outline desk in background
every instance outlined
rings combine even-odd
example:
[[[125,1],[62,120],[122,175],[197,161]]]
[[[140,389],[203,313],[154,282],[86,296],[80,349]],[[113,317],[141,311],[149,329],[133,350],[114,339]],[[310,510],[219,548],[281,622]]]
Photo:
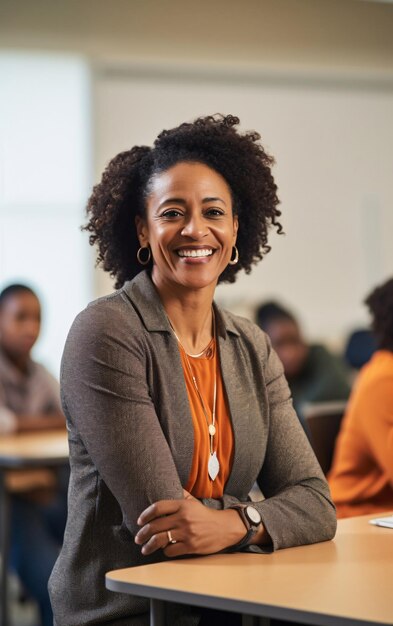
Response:
[[[245,553],[225,554],[181,560],[175,560],[109,572],[106,576],[107,589],[151,598],[151,626],[163,626],[163,600],[242,613],[244,624],[253,624],[252,616],[275,618],[320,626],[369,626],[393,624],[393,530],[371,526],[367,521],[376,515],[339,520],[337,535],[333,541],[283,550],[267,555]]]
[[[1,563],[0,576],[0,594],[1,599],[0,620],[0,626],[8,626],[8,600],[7,578],[10,536],[9,521],[10,517],[9,504],[9,499],[6,487],[5,477],[7,470],[14,469],[24,470],[33,468],[61,466],[67,464],[69,455],[67,434],[65,430],[58,430],[54,431],[45,431],[0,437],[0,544]]]

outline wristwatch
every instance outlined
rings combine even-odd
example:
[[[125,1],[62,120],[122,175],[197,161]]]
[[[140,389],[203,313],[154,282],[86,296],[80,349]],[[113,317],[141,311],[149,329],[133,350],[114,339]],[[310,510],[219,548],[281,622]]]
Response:
[[[249,545],[250,540],[257,532],[262,521],[261,516],[257,509],[251,505],[234,505],[236,506],[230,507],[238,512],[246,528],[246,534],[241,541],[236,544],[229,549],[233,550],[238,550]]]

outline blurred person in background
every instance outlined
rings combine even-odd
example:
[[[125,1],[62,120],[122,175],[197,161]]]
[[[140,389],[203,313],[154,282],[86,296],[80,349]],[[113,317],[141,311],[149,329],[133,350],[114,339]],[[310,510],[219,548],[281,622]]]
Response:
[[[41,310],[39,299],[32,289],[22,284],[11,284],[0,292],[0,436],[25,432],[65,427],[65,420],[61,410],[59,388],[58,383],[44,367],[32,360],[30,354],[40,332]],[[11,563],[27,592],[38,604],[43,626],[53,625],[53,618],[47,588],[48,579],[61,546],[66,518],[66,505],[67,471],[37,469],[20,472],[7,472],[6,486],[11,495]]]
[[[343,517],[384,512],[393,510],[393,278],[371,292],[365,301],[372,315],[374,332],[378,348],[369,361],[362,369],[356,381],[341,428],[337,441],[332,467],[329,476],[332,495],[337,507],[338,516]]]
[[[304,337],[299,324],[294,315],[282,306],[274,301],[270,301],[260,305],[257,310],[257,323],[267,334],[284,367],[284,372],[291,391],[295,409],[304,427],[303,411],[307,404],[344,400],[348,398],[350,391],[348,376],[343,363],[322,345],[318,344],[308,344]]]

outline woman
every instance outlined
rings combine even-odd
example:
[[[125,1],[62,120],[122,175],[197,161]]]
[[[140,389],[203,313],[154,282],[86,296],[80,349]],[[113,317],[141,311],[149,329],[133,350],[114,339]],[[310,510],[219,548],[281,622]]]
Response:
[[[358,515],[382,513],[393,510],[393,278],[372,291],[365,301],[372,315],[374,332],[378,349],[362,369],[356,381],[338,437],[329,481],[339,517],[349,517]]]
[[[61,412],[59,387],[58,383],[44,367],[32,360],[30,353],[38,337],[40,329],[41,310],[38,298],[30,288],[22,284],[11,284],[0,293],[0,434],[7,434],[65,427],[64,416]],[[38,602],[42,626],[50,626],[54,622],[47,587],[49,576],[60,550],[66,519],[66,500],[67,474],[66,469],[60,473],[48,470],[38,469],[25,472],[9,472],[6,478],[7,488],[12,493],[11,550],[11,562],[28,593]]]
[[[103,578],[107,570],[185,555],[204,555],[230,549],[267,552],[280,548],[330,539],[335,531],[335,513],[325,481],[291,405],[290,395],[278,360],[263,332],[250,322],[220,310],[212,301],[218,281],[233,282],[239,269],[247,270],[268,251],[267,232],[270,224],[281,230],[275,184],[270,169],[273,160],[264,152],[257,133],[239,134],[235,127],[240,121],[234,116],[201,118],[160,134],[152,149],[138,146],[113,158],[88,204],[90,243],[99,245],[99,261],[115,278],[118,291],[91,304],[75,321],[66,344],[62,368],[63,405],[68,419],[72,471],[68,517],[64,546],[49,583],[57,626],[148,624],[148,601],[106,591]],[[167,624],[212,623],[199,609],[173,607]],[[266,499],[244,509],[250,491],[256,479]]]

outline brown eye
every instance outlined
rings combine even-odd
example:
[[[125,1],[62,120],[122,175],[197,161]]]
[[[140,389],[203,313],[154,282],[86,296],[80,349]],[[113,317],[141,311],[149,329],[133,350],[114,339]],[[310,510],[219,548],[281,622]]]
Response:
[[[213,217],[219,217],[223,215],[224,215],[224,211],[222,209],[216,208],[209,208],[205,213],[205,215]]]
[[[164,212],[161,217],[168,218],[174,218],[178,217],[182,215],[180,211],[176,209],[171,209]]]

